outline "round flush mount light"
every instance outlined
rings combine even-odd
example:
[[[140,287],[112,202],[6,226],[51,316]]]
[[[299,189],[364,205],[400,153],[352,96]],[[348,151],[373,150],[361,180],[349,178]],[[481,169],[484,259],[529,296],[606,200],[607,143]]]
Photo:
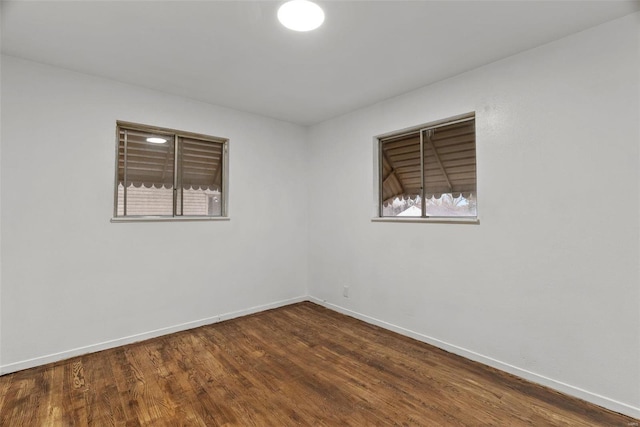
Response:
[[[163,138],[157,137],[148,137],[150,138],[146,138],[146,141],[150,143],[159,144],[163,144],[167,142],[167,140]]]
[[[292,30],[301,32],[314,30],[320,26],[324,20],[324,11],[316,4],[307,0],[292,0],[283,4],[278,10],[278,19],[284,26]]]

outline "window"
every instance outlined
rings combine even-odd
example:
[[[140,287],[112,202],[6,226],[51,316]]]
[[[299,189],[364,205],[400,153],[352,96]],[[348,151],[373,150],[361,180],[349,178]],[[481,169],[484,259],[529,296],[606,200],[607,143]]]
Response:
[[[475,115],[467,115],[378,138],[379,217],[458,218],[477,218],[475,121]]]
[[[227,216],[227,164],[228,143],[226,139],[156,127],[123,122],[118,121],[117,126],[117,161],[114,217],[119,218],[143,218],[147,217],[174,218],[202,218],[223,217]]]

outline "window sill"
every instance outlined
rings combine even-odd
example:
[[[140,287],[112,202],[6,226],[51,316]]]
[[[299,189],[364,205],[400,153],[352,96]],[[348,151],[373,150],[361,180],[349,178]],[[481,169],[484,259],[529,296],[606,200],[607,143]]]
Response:
[[[111,218],[110,222],[114,223],[129,222],[172,222],[195,221],[229,221],[231,217],[199,217],[195,216],[191,217],[175,217],[148,216],[144,217],[115,217]]]
[[[401,218],[397,217],[375,217],[370,219],[373,222],[385,222],[408,223],[428,223],[471,224],[480,224],[479,218],[475,217],[472,218],[468,217],[461,218],[459,217],[449,217],[451,218],[439,217],[422,218],[416,217],[405,217]]]

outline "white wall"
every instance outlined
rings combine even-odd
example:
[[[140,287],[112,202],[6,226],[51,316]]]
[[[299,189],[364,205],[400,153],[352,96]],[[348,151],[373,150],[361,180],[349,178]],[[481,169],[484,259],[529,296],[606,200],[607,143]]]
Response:
[[[2,264],[1,249],[0,251],[0,366],[2,366],[2,313],[1,309],[2,305]],[[2,95],[1,84],[2,80],[1,76],[2,64],[2,57],[0,54],[0,189],[1,187],[1,146],[2,148],[1,137],[2,133],[1,128],[2,117],[1,112],[1,101]],[[4,6],[4,2],[0,2],[0,47],[2,44],[1,38],[2,30],[2,11]],[[2,236],[1,227],[1,219],[0,221],[0,249],[1,247]],[[2,211],[1,198],[1,190],[0,193],[0,212]]]
[[[306,168],[305,129],[298,126],[5,56],[2,60],[2,108],[1,211],[2,303],[2,353],[3,373],[84,352],[186,327],[185,323],[206,319],[209,324],[225,313],[242,313],[306,296]],[[125,120],[230,138],[230,221],[155,223],[109,223],[113,210],[113,194],[116,120]],[[70,196],[84,194],[80,201]]]
[[[631,415],[640,416],[639,167],[639,75],[638,33],[640,14],[635,14],[310,128],[309,255],[309,293],[327,305],[408,334]],[[476,111],[478,182],[480,225],[395,223],[372,222],[372,138],[376,135],[472,111]],[[350,287],[349,299],[341,296],[344,284]]]

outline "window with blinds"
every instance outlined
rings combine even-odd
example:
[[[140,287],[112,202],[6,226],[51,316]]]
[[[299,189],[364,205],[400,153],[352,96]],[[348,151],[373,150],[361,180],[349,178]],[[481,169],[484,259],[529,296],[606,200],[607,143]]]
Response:
[[[456,118],[378,138],[379,180],[379,217],[408,217],[431,218],[464,217],[477,218],[475,114]]]
[[[117,160],[114,216],[118,218],[131,217],[149,218],[212,217],[223,217],[227,215],[226,201],[227,197],[226,190],[228,140],[221,138],[162,128],[117,121]]]

